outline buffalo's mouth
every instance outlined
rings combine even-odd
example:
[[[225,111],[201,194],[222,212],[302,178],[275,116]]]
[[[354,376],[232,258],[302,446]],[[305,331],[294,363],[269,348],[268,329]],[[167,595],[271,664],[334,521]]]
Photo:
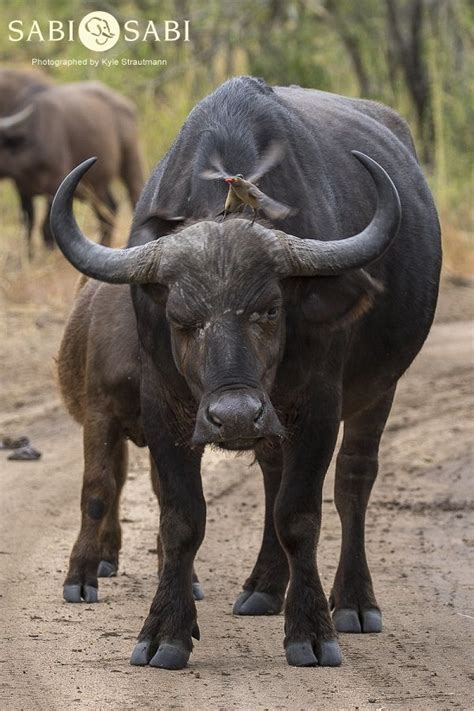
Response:
[[[214,442],[213,444],[214,446],[227,451],[247,451],[255,449],[259,444],[263,443],[264,439],[263,437],[259,438],[245,438],[235,439],[219,442]]]

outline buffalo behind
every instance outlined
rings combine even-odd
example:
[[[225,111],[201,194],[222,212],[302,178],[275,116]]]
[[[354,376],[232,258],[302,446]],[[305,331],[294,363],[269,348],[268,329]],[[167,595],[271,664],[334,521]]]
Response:
[[[49,223],[49,212],[52,199],[61,181],[73,167],[92,154],[100,157],[100,164],[91,172],[78,195],[92,206],[100,223],[102,244],[110,244],[117,208],[117,204],[111,190],[112,181],[119,178],[124,184],[133,207],[137,201],[144,184],[143,170],[138,144],[135,108],[131,102],[99,82],[80,82],[55,86],[41,72],[7,69],[1,69],[0,74],[0,100],[2,116],[0,116],[0,178],[8,178],[13,181],[20,196],[22,214],[25,223],[29,257],[32,255],[32,234],[34,223],[34,197],[41,195],[47,197],[48,213],[42,228],[45,245],[51,248],[54,244]]]
[[[97,570],[104,560],[116,565],[120,543],[116,512],[125,470],[124,442],[127,437],[150,448],[161,509],[162,565],[159,586],[132,656],[132,664],[178,669],[186,665],[198,630],[193,592],[193,560],[204,536],[206,509],[201,486],[200,461],[206,443],[233,450],[253,449],[263,472],[266,503],[264,535],[258,559],[234,606],[235,615],[277,614],[285,603],[285,647],[288,664],[299,666],[336,666],[342,661],[336,632],[381,632],[382,622],[366,558],[364,540],[365,512],[378,467],[378,449],[398,381],[421,348],[432,322],[437,296],[441,256],[439,227],[434,204],[418,163],[407,126],[393,111],[381,105],[294,87],[273,89],[258,80],[245,76],[227,82],[194,108],[174,143],[147,184],[135,211],[128,249],[115,250],[92,243],[79,231],[71,210],[75,188],[92,164],[89,160],[70,174],[59,190],[52,209],[52,229],[64,254],[83,274],[109,284],[86,284],[81,290],[62,344],[59,364],[62,392],[73,415],[84,424],[85,460],[81,532],[73,550],[63,593],[69,601],[97,600]],[[259,181],[264,193],[293,209],[284,220],[254,224],[245,211],[237,218],[218,220],[226,195],[226,183],[201,178],[216,154],[230,174],[250,175],[271,141],[285,147],[284,159]],[[345,432],[337,460],[335,501],[342,523],[341,557],[328,604],[317,572],[316,549],[320,530],[322,485],[342,420]]]

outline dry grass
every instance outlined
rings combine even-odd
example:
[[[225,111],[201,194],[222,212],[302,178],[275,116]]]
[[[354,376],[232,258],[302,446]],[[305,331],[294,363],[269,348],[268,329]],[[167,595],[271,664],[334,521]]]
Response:
[[[445,272],[450,275],[469,276],[474,276],[474,239],[472,231],[464,230],[455,227],[447,218],[442,220],[443,252],[443,267]]]
[[[0,183],[0,214],[2,218],[2,232],[0,236],[0,295],[7,304],[21,306],[26,309],[48,309],[64,316],[67,312],[72,301],[77,274],[58,251],[48,252],[42,244],[40,229],[45,212],[45,202],[41,199],[36,200],[37,211],[35,232],[33,241],[35,253],[32,261],[28,261],[25,235],[21,224],[18,198],[12,185],[3,179]],[[444,267],[447,275],[474,276],[474,241],[472,229],[472,208],[469,190],[469,181],[465,181],[456,192],[454,184],[450,184],[450,190],[456,193],[448,195],[438,180],[432,180],[432,187],[440,207],[444,250]],[[161,96],[159,110],[151,97],[143,97],[140,113],[140,134],[146,159],[146,175],[150,174],[154,165],[167,150],[196,97],[192,97],[190,87],[183,87],[171,97]],[[127,240],[131,217],[131,212],[122,186],[117,184],[114,188],[120,207],[114,238],[115,246],[123,245]],[[75,211],[79,225],[91,238],[97,238],[97,221],[91,210],[86,205],[76,202]]]
[[[41,221],[40,214],[34,236],[35,252],[33,260],[29,262],[26,253],[26,245],[17,210],[13,209],[11,204],[5,207],[4,194],[0,189],[0,207],[3,217],[3,232],[0,241],[0,269],[2,276],[0,292],[7,306],[26,311],[48,311],[56,313],[57,317],[63,319],[69,310],[78,277],[77,273],[58,251],[50,252],[43,247],[39,227]],[[446,216],[442,221],[444,260],[444,270],[447,276],[458,275],[462,277],[474,275],[474,240],[471,232],[457,228]],[[85,206],[79,204],[76,208],[79,223],[84,231],[93,238],[97,238],[97,226],[95,218]],[[121,208],[113,242],[117,246],[123,244],[127,239],[131,216],[129,209]]]
[[[5,304],[33,311],[47,309],[62,317],[67,313],[73,298],[75,285],[78,277],[77,271],[69,264],[58,250],[50,251],[44,248],[40,229],[45,213],[45,202],[40,199],[35,200],[38,207],[33,238],[34,254],[32,261],[27,258],[26,240],[15,196],[11,187],[5,181],[0,184],[0,213],[2,217],[2,234],[0,240],[0,271],[2,275],[0,291]],[[78,223],[88,236],[94,239],[98,238],[97,220],[88,207],[76,202],[75,211]],[[126,242],[132,213],[122,198],[114,237],[114,245],[119,246]],[[121,191],[119,185],[115,191],[118,195]]]
[[[8,184],[4,180],[0,185],[0,213],[2,217],[2,233],[0,239],[0,268],[2,275],[0,282],[0,337],[4,345],[0,356],[0,369],[2,373],[2,412],[5,417],[15,417],[27,408],[43,403],[55,403],[59,396],[56,381],[56,356],[67,316],[73,301],[78,274],[57,249],[52,252],[45,249],[42,243],[40,230],[45,208],[43,201],[38,200],[37,223],[34,236],[35,255],[31,262],[27,259],[25,238],[20,221],[16,197]],[[78,203],[75,209],[78,222],[83,230],[93,238],[97,238],[97,222],[90,209]],[[128,207],[121,207],[114,244],[123,244],[126,240],[131,216]]]

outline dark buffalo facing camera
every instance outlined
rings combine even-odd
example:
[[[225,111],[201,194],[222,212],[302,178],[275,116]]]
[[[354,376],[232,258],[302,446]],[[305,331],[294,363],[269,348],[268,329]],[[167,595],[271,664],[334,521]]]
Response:
[[[337,666],[342,660],[336,632],[381,632],[383,620],[374,593],[364,547],[365,512],[378,466],[378,449],[398,381],[421,348],[432,322],[437,296],[440,265],[440,234],[435,208],[404,121],[385,106],[294,87],[272,89],[261,81],[244,76],[227,82],[196,106],[145,188],[135,212],[128,248],[118,251],[90,242],[80,231],[71,212],[74,192],[93,161],[78,166],[61,185],[52,208],[52,229],[64,254],[78,270],[92,279],[81,288],[60,350],[60,383],[70,411],[84,424],[85,460],[81,531],[73,551],[63,594],[68,601],[97,600],[97,570],[116,569],[121,536],[116,512],[124,475],[123,443],[127,437],[151,450],[154,487],[161,505],[159,586],[131,659],[133,664],[179,669],[187,664],[193,637],[199,637],[193,593],[197,593],[193,562],[204,535],[206,511],[199,465],[206,444],[232,450],[253,450],[264,474],[266,508],[264,534],[257,562],[234,606],[235,615],[277,614],[285,604],[285,649],[289,665]],[[322,485],[333,454],[341,421],[345,430],[337,461],[335,501],[342,523],[342,551],[328,606],[318,573],[315,554],[320,530]],[[221,218],[229,181],[203,178],[218,161],[230,175],[252,176],[261,157],[277,151],[268,146],[279,146],[279,157],[259,179],[259,194],[290,208],[281,211],[282,219],[254,221],[258,206],[242,203],[237,214]]]

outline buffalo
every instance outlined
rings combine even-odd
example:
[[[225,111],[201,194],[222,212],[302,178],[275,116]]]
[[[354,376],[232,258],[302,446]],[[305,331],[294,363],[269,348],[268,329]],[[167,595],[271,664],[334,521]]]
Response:
[[[52,86],[52,82],[49,77],[39,70],[4,68],[0,70],[0,113],[1,117],[7,117],[18,112],[26,106],[35,94],[43,90]]]
[[[70,602],[79,602],[82,598],[89,602],[97,602],[97,577],[113,577],[117,573],[121,544],[121,528],[119,516],[120,497],[127,473],[127,439],[139,447],[146,447],[140,412],[139,375],[137,364],[139,357],[139,344],[136,329],[136,321],[129,289],[125,286],[105,284],[92,280],[80,280],[74,305],[60,347],[58,359],[58,379],[63,398],[72,417],[84,427],[84,493],[82,498],[83,520],[80,534],[71,555],[70,566],[64,590],[64,598]],[[150,456],[150,475],[154,492],[159,499],[159,478],[153,460]],[[96,499],[106,502],[106,509],[97,520],[91,513],[98,504],[90,503]],[[203,599],[203,591],[196,574],[193,572],[193,592],[195,599]],[[157,534],[158,572],[163,568],[163,555],[161,539]],[[106,473],[105,490],[96,487],[102,471]]]
[[[53,85],[46,75],[38,70],[32,70],[5,68],[0,70],[0,145],[8,143],[9,133],[8,129],[11,124],[11,116],[16,123],[16,117],[26,115],[21,113],[36,94]],[[19,195],[22,215],[26,228],[28,237],[30,237],[34,222],[34,206],[32,196],[22,193],[18,184],[15,184]],[[9,177],[4,175],[0,163],[0,178]],[[46,234],[50,235],[49,226]]]
[[[423,345],[435,314],[441,261],[440,232],[436,210],[404,120],[384,105],[297,87],[272,87],[250,76],[229,80],[193,109],[176,140],[148,182],[137,205],[127,248],[115,250],[91,242],[79,229],[71,210],[76,187],[95,161],[85,161],[64,180],[54,200],[50,225],[62,251],[77,269],[91,279],[81,289],[61,347],[59,376],[67,405],[84,426],[85,456],[81,532],[73,550],[63,595],[70,601],[97,600],[97,566],[105,554],[116,564],[119,537],[112,552],[106,546],[125,473],[124,439],[148,445],[154,465],[161,508],[160,529],[163,559],[158,588],[131,658],[131,664],[173,669],[185,667],[199,632],[192,586],[194,558],[204,537],[206,513],[200,474],[201,457],[206,444],[233,451],[252,450],[263,472],[265,495],[264,535],[257,561],[233,607],[237,615],[285,614],[285,650],[290,666],[338,666],[342,660],[336,632],[373,633],[382,631],[382,617],[371,579],[364,542],[366,508],[377,473],[379,445],[399,380]],[[284,158],[261,178],[260,186],[267,196],[293,208],[283,220],[256,220],[246,211],[220,219],[228,188],[225,181],[202,179],[216,155],[228,174],[250,176],[271,143],[284,146]],[[318,573],[316,553],[321,521],[322,486],[342,421],[344,430],[336,467],[335,501],[342,525],[341,555],[328,604]]]
[[[50,228],[49,212],[52,199],[61,181],[73,167],[92,154],[100,156],[100,162],[90,173],[78,195],[90,203],[99,220],[102,244],[110,245],[117,205],[110,188],[111,181],[119,177],[125,185],[132,205],[136,204],[144,184],[143,170],[138,145],[135,110],[131,102],[98,82],[81,82],[57,86],[49,84],[33,87],[19,96],[16,111],[0,118],[0,177],[13,179],[20,195],[27,233],[29,257],[32,253],[31,241],[34,219],[33,196],[44,195],[48,202],[48,211],[42,229],[45,246],[52,247],[54,243]],[[2,78],[0,73],[0,99],[2,95]],[[22,77],[18,75],[20,85]]]

